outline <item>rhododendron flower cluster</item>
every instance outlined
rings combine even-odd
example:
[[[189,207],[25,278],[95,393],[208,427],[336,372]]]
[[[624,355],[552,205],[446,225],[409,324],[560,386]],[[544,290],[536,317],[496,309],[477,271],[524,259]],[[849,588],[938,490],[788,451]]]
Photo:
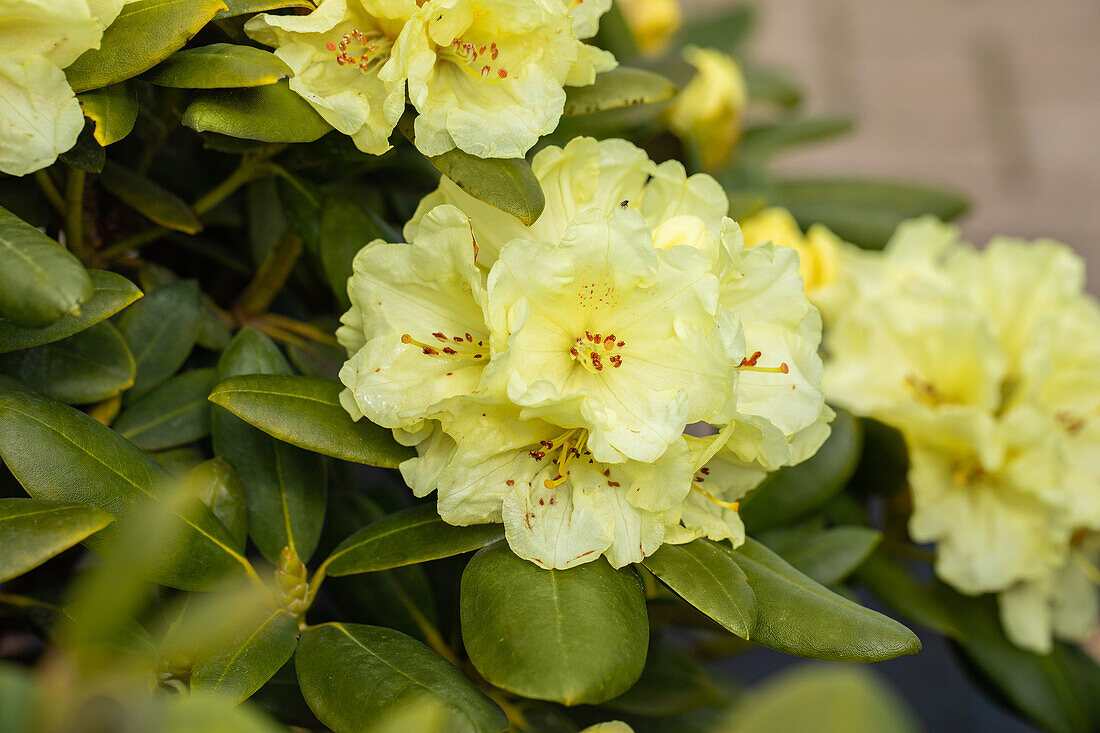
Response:
[[[657,165],[630,143],[577,138],[564,148],[546,148],[532,162],[546,196],[546,209],[531,227],[463,193],[447,179],[423,201],[404,232],[410,244],[373,242],[358,253],[348,291],[352,304],[337,335],[350,354],[340,376],[347,388],[341,399],[350,413],[389,428],[419,454],[400,468],[418,497],[437,491],[439,515],[455,525],[502,521],[514,552],[546,568],[566,568],[605,556],[616,567],[639,561],[666,542],[683,543],[701,536],[741,543],[744,532],[735,501],[771,471],[811,456],[828,435],[829,412],[821,393],[820,318],[805,296],[794,250],[765,244],[747,249],[720,185],[704,174],[687,177],[679,162]]]
[[[846,251],[840,278],[850,298],[827,333],[827,392],[831,400],[900,429],[908,444],[911,464],[909,478],[914,508],[909,528],[915,541],[936,543],[938,576],[965,594],[998,593],[1004,629],[1016,644],[1043,653],[1051,648],[1051,635],[1081,640],[1095,627],[1100,610],[1094,585],[1100,504],[1100,306],[1083,291],[1084,263],[1063,245],[1046,239],[1030,243],[1001,237],[980,252],[961,242],[955,229],[928,218],[904,224],[882,253]]]

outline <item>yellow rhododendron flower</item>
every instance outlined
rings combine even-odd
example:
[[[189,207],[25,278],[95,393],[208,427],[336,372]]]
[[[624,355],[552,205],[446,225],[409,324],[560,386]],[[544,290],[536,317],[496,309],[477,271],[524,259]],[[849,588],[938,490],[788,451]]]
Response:
[[[417,148],[427,156],[436,156],[457,148],[479,157],[496,158],[522,157],[541,136],[555,129],[561,116],[565,98],[564,85],[581,86],[593,83],[596,73],[616,66],[612,55],[580,40],[581,34],[594,34],[599,21],[592,8],[607,8],[606,2],[584,7],[574,15],[562,0],[427,0],[402,31],[394,55],[401,66],[394,72],[407,76],[409,99],[418,112],[414,129]]]
[[[799,271],[810,299],[816,303],[815,296],[836,283],[839,277],[844,243],[825,226],[818,224],[811,226],[805,235],[790,212],[780,207],[769,207],[748,217],[740,223],[748,247],[767,242],[794,249],[799,255]]]
[[[0,0],[0,171],[19,177],[53,164],[58,155],[72,147],[85,124],[79,103],[62,70],[89,49],[98,48],[103,31],[116,17],[124,4],[124,0]]]
[[[721,187],[706,175],[687,177],[680,163],[653,164],[643,151],[624,141],[578,138],[563,149],[548,147],[531,164],[547,197],[543,214],[531,227],[468,196],[447,180],[423,201],[405,233],[410,245],[373,242],[357,255],[349,288],[352,304],[337,335],[350,354],[340,376],[347,389],[341,398],[349,413],[394,429],[397,439],[419,453],[400,468],[417,497],[436,492],[440,517],[456,525],[501,521],[514,552],[546,568],[566,568],[604,556],[616,567],[639,561],[667,542],[686,542],[701,536],[741,544],[745,535],[735,502],[774,469],[808,458],[827,437],[830,414],[821,393],[820,319],[803,292],[794,251],[766,244],[747,249],[736,223],[725,216],[728,203]]]
[[[289,86],[307,101],[325,121],[342,133],[351,136],[357,147],[367,153],[379,154],[389,149],[389,137],[404,110],[405,100],[405,80],[393,55],[396,40],[408,20],[418,9],[414,0],[323,0],[314,11],[305,16],[261,14],[245,23],[245,30],[254,40],[276,48],[275,54],[294,71]]]
[[[637,46],[645,54],[657,54],[664,50],[672,37],[682,24],[682,14],[678,0],[624,0],[619,3],[624,17]]]
[[[741,135],[741,116],[747,101],[747,87],[739,65],[728,54],[715,50],[690,46],[683,49],[683,57],[698,71],[675,99],[669,115],[669,126],[672,131],[695,150],[704,169],[710,171],[718,170],[728,162]]]
[[[1039,652],[1049,650],[1051,634],[1079,639],[1096,625],[1096,591],[1082,581],[1082,563],[1095,575],[1079,548],[1082,540],[1100,527],[1100,306],[1083,291],[1083,263],[1064,246],[1050,241],[995,240],[981,252],[961,242],[955,229],[927,218],[902,225],[882,253],[864,252],[844,260],[840,277],[850,288],[851,298],[828,330],[826,388],[831,400],[900,429],[910,449],[909,481],[914,505],[909,531],[916,541],[937,543],[936,574],[963,593],[999,593],[1005,630],[1016,644]]]

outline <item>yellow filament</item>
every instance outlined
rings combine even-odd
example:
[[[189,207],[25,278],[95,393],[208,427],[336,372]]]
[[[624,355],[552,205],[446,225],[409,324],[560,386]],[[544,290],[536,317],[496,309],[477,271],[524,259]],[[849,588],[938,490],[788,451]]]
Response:
[[[739,511],[739,502],[726,502],[719,499],[709,492],[696,484],[692,483],[691,489],[701,494],[710,501],[717,505],[735,512]]]

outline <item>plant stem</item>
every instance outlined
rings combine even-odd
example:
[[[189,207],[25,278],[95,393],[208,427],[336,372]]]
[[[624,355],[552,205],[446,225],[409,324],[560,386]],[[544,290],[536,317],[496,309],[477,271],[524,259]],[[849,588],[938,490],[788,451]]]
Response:
[[[242,321],[246,321],[252,316],[264,313],[288,279],[302,252],[302,240],[290,229],[276,242],[257,271],[252,281],[238,299],[232,310],[237,313]]]
[[[309,339],[316,342],[336,346],[340,346],[335,336],[313,325],[273,313],[269,313],[264,315],[264,320],[281,329]]]
[[[67,241],[70,250],[80,259],[84,261],[83,213],[84,193],[86,174],[82,169],[70,168],[66,188],[65,214],[66,220],[65,229]]]
[[[65,201],[51,178],[44,168],[34,172],[34,176],[39,186],[53,207],[64,217],[66,214],[66,208]]]

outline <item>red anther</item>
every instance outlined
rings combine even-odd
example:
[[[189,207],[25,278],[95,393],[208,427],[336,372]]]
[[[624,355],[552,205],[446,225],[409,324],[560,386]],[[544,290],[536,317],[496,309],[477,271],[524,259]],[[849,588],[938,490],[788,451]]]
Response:
[[[622,347],[625,345],[625,341],[618,341],[616,345],[616,346],[621,348]]]
[[[503,79],[507,77],[508,73],[504,68],[498,70],[498,76]]]
[[[779,367],[782,374],[787,374],[789,373],[789,368],[787,364],[788,363],[782,362]]]
[[[578,357],[579,356],[579,352],[577,348],[573,346],[570,350],[570,354],[574,357]]]
[[[336,45],[335,43],[330,41],[326,44],[326,48],[330,51],[336,52]]]
[[[603,341],[603,345],[606,350],[609,350],[615,346],[615,340],[614,335],[608,335]]]
[[[445,347],[442,349],[443,353],[450,355],[454,355],[458,353],[452,348],[450,347]]]
[[[472,335],[470,333],[466,332],[464,335],[466,341],[472,343],[473,341]],[[479,344],[481,343],[479,340]]]
[[[441,332],[433,332],[433,336],[437,339],[441,341],[446,341],[447,339],[445,335]]]

